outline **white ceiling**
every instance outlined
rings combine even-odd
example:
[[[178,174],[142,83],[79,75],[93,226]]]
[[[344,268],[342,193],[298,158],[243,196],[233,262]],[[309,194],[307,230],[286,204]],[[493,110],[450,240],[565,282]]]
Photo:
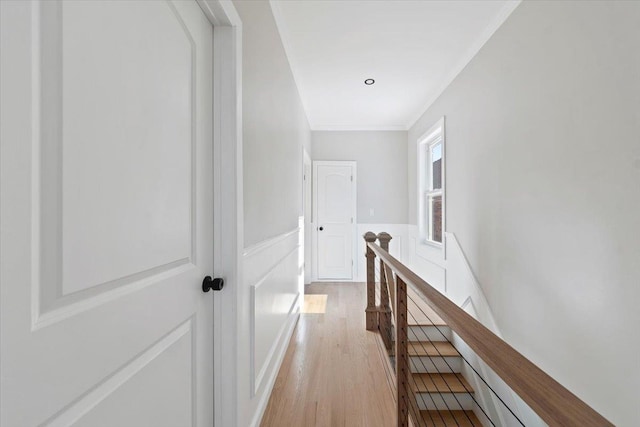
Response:
[[[344,0],[272,0],[271,5],[312,130],[390,129],[408,129],[462,69],[520,2],[503,0],[489,1],[426,1],[380,0],[366,1]],[[376,83],[370,87],[363,84],[366,78],[374,78]]]

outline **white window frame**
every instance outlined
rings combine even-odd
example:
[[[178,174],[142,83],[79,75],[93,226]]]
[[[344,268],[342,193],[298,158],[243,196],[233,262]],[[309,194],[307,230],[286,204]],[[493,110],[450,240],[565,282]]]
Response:
[[[417,193],[418,207],[418,223],[421,243],[439,248],[443,248],[446,219],[446,199],[445,195],[446,191],[445,174],[446,155],[445,132],[445,119],[443,116],[421,136],[417,141],[417,151],[418,149],[417,163],[418,195]],[[443,242],[438,242],[431,239],[432,233],[432,213],[429,198],[438,195],[442,195],[442,238]],[[430,156],[431,148],[437,144],[441,144],[442,157],[441,168],[442,177],[441,184],[441,189],[434,190],[433,188]]]

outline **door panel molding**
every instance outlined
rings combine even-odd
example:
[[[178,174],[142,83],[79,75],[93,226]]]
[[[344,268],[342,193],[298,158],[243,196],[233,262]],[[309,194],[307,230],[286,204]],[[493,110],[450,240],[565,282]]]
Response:
[[[110,395],[114,393],[137,374],[182,338],[189,335],[189,340],[193,344],[193,316],[161,338],[126,364],[107,377],[93,389],[89,390],[61,411],[53,416],[43,423],[43,427],[64,427],[72,425],[93,409]],[[192,369],[192,383],[195,382],[195,369]],[[192,424],[196,418],[192,417]]]
[[[190,123],[191,143],[189,156],[191,164],[189,211],[190,209],[190,253],[148,265],[138,270],[131,270],[122,276],[87,284],[84,288],[70,289],[64,278],[64,266],[65,228],[65,206],[64,199],[66,194],[62,169],[64,157],[64,96],[63,79],[64,45],[62,23],[64,12],[63,3],[59,1],[34,2],[31,10],[32,20],[34,71],[32,75],[32,97],[34,118],[32,181],[34,185],[32,208],[34,245],[32,253],[33,265],[37,270],[33,276],[32,291],[32,329],[36,330],[159,282],[173,274],[179,274],[196,260],[195,182],[196,178],[196,76],[196,50],[194,40],[180,14],[169,0],[157,4],[159,8],[164,8],[173,17],[188,43],[189,55],[190,97],[188,114]]]
[[[160,283],[171,278],[195,269],[195,265],[186,258],[147,271],[124,278],[125,283],[121,283],[117,280],[92,288],[59,298],[47,306],[37,305],[40,282],[36,282],[32,293],[33,299],[34,314],[32,318],[32,331],[36,331],[72,317],[146,288]]]

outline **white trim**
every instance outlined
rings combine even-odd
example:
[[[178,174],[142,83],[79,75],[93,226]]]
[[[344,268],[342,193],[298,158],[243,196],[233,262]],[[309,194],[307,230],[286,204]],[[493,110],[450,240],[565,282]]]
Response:
[[[426,239],[424,239],[421,235],[420,240],[420,244],[422,245],[431,246],[439,250],[442,250],[444,246],[444,243],[442,243]]]
[[[510,0],[505,3],[496,17],[483,31],[466,53],[452,70],[442,81],[442,83],[435,88],[427,98],[424,106],[412,115],[406,125],[407,130],[413,127],[416,123],[462,71],[472,60],[486,43],[523,0]]]
[[[303,219],[301,223],[303,231],[302,236],[302,258],[304,274],[303,275],[303,285],[307,283],[311,283],[312,245],[312,240],[311,236],[313,228],[313,195],[312,180],[313,170],[311,157],[304,146],[302,149],[302,172],[303,176],[302,191],[302,217]],[[308,211],[307,209],[307,196],[309,201]],[[306,171],[308,166],[308,177]]]
[[[433,239],[433,219],[434,214],[433,207],[431,203],[432,198],[441,197],[441,223],[444,215],[444,183],[442,179],[444,175],[443,167],[444,165],[444,149],[443,128],[439,128],[439,132],[435,133],[433,138],[428,138],[426,142],[420,146],[422,156],[424,156],[422,165],[429,164],[428,178],[422,183],[426,185],[422,192],[423,202],[428,212],[429,221],[426,225],[427,229],[425,243],[441,247],[443,243]],[[434,170],[433,149],[439,144],[441,152],[440,181],[440,188],[434,189]],[[442,234],[440,239],[444,241]]]
[[[299,233],[301,229],[300,227],[296,227],[296,228],[282,234],[264,240],[250,246],[245,249],[243,253],[243,257],[247,257],[252,256],[270,247],[287,238],[292,235]]]
[[[443,249],[445,240],[444,235],[446,231],[446,144],[445,118],[444,115],[435,123],[421,136],[416,140],[417,157],[417,166],[416,170],[417,180],[417,216],[419,244],[432,246],[439,249]],[[424,219],[426,214],[425,209],[428,209],[424,196],[428,193],[442,193],[442,244],[428,239],[429,234],[425,229],[426,225]],[[428,190],[424,188],[426,180],[424,166],[426,162],[425,148],[429,147],[437,142],[441,143],[442,149],[442,158],[441,171],[442,175],[441,190]]]
[[[213,66],[214,144],[214,268],[213,275],[225,278],[226,287],[213,295],[214,317],[214,376],[213,380],[214,394],[214,425],[236,425],[238,412],[238,372],[237,359],[238,347],[237,334],[239,324],[238,311],[238,288],[242,281],[243,220],[242,121],[242,21],[230,0],[197,0],[200,7],[213,25],[214,33]]]
[[[356,279],[357,236],[357,161],[329,161],[315,160],[312,162],[313,168],[313,188],[312,207],[314,223],[314,227],[312,231],[312,281],[352,281]],[[351,279],[318,279],[318,228],[320,225],[317,220],[318,216],[317,208],[318,184],[317,176],[318,170],[318,166],[345,166],[347,165],[352,167],[352,255]]]
[[[231,0],[196,0],[199,5],[207,17],[214,27],[219,26],[237,27],[241,30],[241,20]]]
[[[311,130],[316,131],[407,131],[408,127],[405,125],[385,125],[381,126],[373,125],[338,125],[316,124],[310,124]]]

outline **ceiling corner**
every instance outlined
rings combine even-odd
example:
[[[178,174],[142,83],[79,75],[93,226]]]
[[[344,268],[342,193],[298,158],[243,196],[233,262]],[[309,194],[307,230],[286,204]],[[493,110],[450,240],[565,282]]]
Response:
[[[305,112],[309,126],[313,129],[309,114],[309,107],[301,92],[300,75],[299,70],[293,57],[290,40],[289,40],[287,27],[280,6],[279,1],[275,0],[269,0],[269,2],[276,27],[280,37],[289,65],[297,90],[299,98]]]
[[[516,8],[520,5],[523,0],[509,0],[504,5],[494,19],[491,21],[451,72],[443,79],[441,84],[427,97],[425,105],[413,114],[407,124],[406,129],[410,130],[453,81],[474,58],[493,35],[502,25]]]

